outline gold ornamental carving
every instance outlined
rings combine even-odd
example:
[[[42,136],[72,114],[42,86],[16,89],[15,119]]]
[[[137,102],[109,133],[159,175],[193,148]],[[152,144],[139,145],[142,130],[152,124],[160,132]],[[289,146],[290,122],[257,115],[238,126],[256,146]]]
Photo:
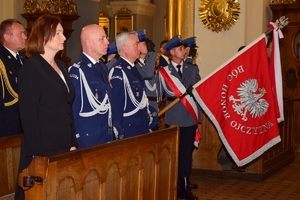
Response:
[[[38,2],[36,1],[38,0],[25,0],[24,4],[23,9],[24,14],[35,14],[40,12],[40,7]]]
[[[42,6],[41,11],[43,13],[60,14],[65,15],[78,15],[77,7],[76,3],[72,2],[72,0],[47,0],[42,2]]]
[[[239,7],[240,5],[238,0],[201,0],[200,2],[199,11],[199,15],[201,20],[206,28],[210,29],[213,31],[217,32],[217,33],[223,30],[225,31],[230,29],[237,21],[239,17]]]
[[[38,0],[25,0],[25,2],[23,8],[24,14],[28,14],[47,13],[55,14],[68,15],[78,15],[77,6],[72,0],[50,0],[42,1],[42,5],[41,7],[37,1]]]
[[[131,9],[130,11],[126,6],[124,6],[119,10],[117,11],[116,15],[131,15],[132,13]]]
[[[277,3],[282,4],[286,4],[293,3],[300,2],[300,0],[276,0]]]

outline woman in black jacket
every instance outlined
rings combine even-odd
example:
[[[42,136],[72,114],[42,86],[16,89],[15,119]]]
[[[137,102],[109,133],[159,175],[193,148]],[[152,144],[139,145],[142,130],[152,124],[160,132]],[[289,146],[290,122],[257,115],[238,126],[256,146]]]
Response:
[[[75,135],[74,121],[71,107],[74,96],[74,90],[67,71],[67,68],[63,62],[55,58],[56,53],[64,48],[64,43],[66,39],[63,34],[63,30],[60,19],[51,15],[43,15],[35,21],[26,44],[26,52],[30,58],[25,62],[23,67],[19,73],[19,104],[21,121],[23,129],[23,134],[21,146],[21,152],[19,173],[30,164],[33,156],[51,156],[70,151],[75,150],[77,145],[77,141]],[[18,196],[20,191],[17,188],[16,199],[23,199],[23,197]]]

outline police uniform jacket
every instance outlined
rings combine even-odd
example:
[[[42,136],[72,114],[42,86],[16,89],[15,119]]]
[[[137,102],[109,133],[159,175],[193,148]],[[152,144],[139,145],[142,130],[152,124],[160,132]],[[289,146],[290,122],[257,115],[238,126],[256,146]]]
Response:
[[[5,136],[22,133],[21,124],[19,114],[19,104],[17,95],[18,93],[18,76],[19,70],[22,66],[21,61],[23,64],[27,58],[24,54],[20,53],[19,54],[21,62],[17,60],[1,43],[0,45],[0,103],[0,137]]]
[[[110,108],[102,108],[106,110],[97,110],[95,106],[99,106],[101,103],[110,105],[111,94],[111,88],[109,84],[108,77],[108,71],[106,65],[100,61],[94,64],[92,62],[87,56],[82,53],[78,61],[77,61],[70,67],[69,71],[71,80],[73,84],[75,91],[75,97],[74,102],[72,106],[75,120],[76,135],[78,142],[78,148],[82,148],[108,142],[113,140],[113,136],[111,131],[111,127],[109,130],[109,114],[111,112]],[[83,77],[86,79],[88,86],[84,86]],[[95,113],[88,114],[84,116],[82,113],[89,113],[96,110]],[[84,77],[80,76],[79,70],[82,70]],[[105,96],[110,97],[104,101]],[[90,94],[88,91],[90,88]],[[97,101],[93,101],[94,98]]]
[[[185,127],[192,126],[196,124],[195,120],[190,113],[186,108],[181,102],[178,102],[167,111],[166,110],[165,117],[165,123],[169,125],[178,125],[181,127]],[[171,75],[179,79],[183,85],[187,88],[192,85],[193,85],[199,81],[200,81],[199,68],[194,65],[189,64],[183,61],[182,70],[182,79],[179,75],[177,71],[173,65],[172,62],[167,66],[165,68],[170,70],[171,71]],[[166,106],[172,102],[176,97],[175,95],[171,95],[166,92],[165,91],[166,98],[167,96]],[[201,123],[200,109],[199,105],[195,102],[197,106],[198,110],[198,123]],[[172,91],[170,87],[169,87],[166,82],[167,88],[167,89]]]
[[[63,80],[44,58],[37,54],[35,54],[28,60],[24,64],[19,73],[19,97],[20,115],[23,128],[23,136],[21,146],[21,150],[20,169],[27,167],[31,160],[33,155],[48,156],[55,155],[64,152],[68,152],[72,146],[77,146],[75,134],[74,120],[71,107],[74,96],[74,90],[67,71],[67,68],[63,62],[57,59],[55,61],[61,71],[66,83]]]
[[[135,66],[136,68],[139,72],[143,78],[144,79],[148,80],[152,79],[153,75],[154,75],[154,71],[156,59],[156,53],[154,52],[148,52],[146,58],[144,62],[140,60],[137,61]]]
[[[113,121],[114,125],[121,127],[118,134],[118,138],[128,137],[137,135],[149,132],[148,117],[147,110],[147,106],[139,110],[135,113],[126,117],[124,113],[128,113],[136,109],[136,105],[134,105],[130,96],[124,86],[125,81],[123,80],[127,78],[130,86],[129,88],[132,92],[137,102],[135,103],[139,103],[142,101],[144,92],[144,81],[138,71],[133,67],[125,60],[120,56],[118,60],[119,64],[111,69],[110,73],[113,95],[112,103],[113,113]],[[123,71],[126,77],[123,77]]]

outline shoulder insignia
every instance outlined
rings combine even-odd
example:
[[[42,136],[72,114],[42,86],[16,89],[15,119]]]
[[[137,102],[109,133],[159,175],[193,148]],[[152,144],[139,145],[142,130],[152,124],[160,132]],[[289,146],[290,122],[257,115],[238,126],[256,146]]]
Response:
[[[8,56],[9,59],[11,59],[11,56]]]
[[[118,65],[116,66],[115,67],[115,68],[120,69],[121,69],[123,68],[119,65]]]
[[[82,60],[78,61],[78,62],[73,64],[72,67],[80,68],[80,63],[81,65]]]
[[[87,66],[90,68],[92,68],[92,63],[88,63]]]

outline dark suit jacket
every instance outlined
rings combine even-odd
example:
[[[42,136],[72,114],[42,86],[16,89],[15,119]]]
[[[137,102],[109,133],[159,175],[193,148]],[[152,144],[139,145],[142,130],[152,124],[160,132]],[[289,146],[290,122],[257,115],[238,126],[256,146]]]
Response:
[[[69,151],[71,146],[77,146],[77,141],[75,135],[74,121],[72,111],[72,103],[74,96],[74,90],[65,65],[61,60],[55,60],[63,75],[66,81],[68,88],[62,79],[48,63],[40,55],[36,54],[26,61],[19,74],[19,99],[20,113],[23,130],[23,136],[21,146],[21,152],[20,169],[25,168],[30,162],[33,155],[50,156]]]
[[[161,55],[159,59],[159,65],[160,67],[164,67],[168,65],[168,63],[162,55]]]
[[[19,115],[19,108],[18,99],[13,96],[9,90],[13,90],[18,95],[18,76],[19,70],[23,65],[18,61],[15,58],[1,43],[0,46],[0,58],[1,62],[0,78],[0,133],[0,137],[5,136],[22,133],[21,125]],[[26,57],[23,53],[19,53],[21,59],[24,64]],[[4,80],[7,76],[8,83]],[[11,87],[11,89],[7,88]],[[4,85],[1,84],[4,83]],[[4,90],[4,95],[3,93]]]

